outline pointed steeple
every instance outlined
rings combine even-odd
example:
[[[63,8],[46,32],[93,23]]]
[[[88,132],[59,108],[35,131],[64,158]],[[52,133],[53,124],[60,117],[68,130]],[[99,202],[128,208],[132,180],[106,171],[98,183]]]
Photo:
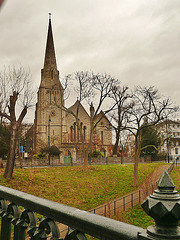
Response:
[[[48,31],[46,47],[45,57],[44,64],[44,70],[45,68],[52,69],[57,69],[56,60],[54,44],[53,37],[52,29],[51,18],[51,14],[49,14],[49,22]]]
[[[41,69],[41,80],[40,87],[53,88],[55,87],[58,88],[62,89],[62,86],[59,80],[59,72],[57,68],[56,60],[55,49],[54,45],[52,29],[51,18],[51,14],[49,14],[49,22],[46,47],[44,62],[44,67],[45,68]]]

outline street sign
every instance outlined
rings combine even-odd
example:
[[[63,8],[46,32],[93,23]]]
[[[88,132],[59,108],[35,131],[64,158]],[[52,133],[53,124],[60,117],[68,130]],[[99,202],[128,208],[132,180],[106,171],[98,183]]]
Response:
[[[19,151],[20,153],[24,153],[24,151],[23,146],[19,146]]]

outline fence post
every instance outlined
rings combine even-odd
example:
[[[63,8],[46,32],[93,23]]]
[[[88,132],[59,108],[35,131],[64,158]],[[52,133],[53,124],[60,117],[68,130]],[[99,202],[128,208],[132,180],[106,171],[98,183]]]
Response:
[[[154,187],[153,186],[153,182],[152,185],[152,191],[151,191],[153,194]]]
[[[155,225],[153,226],[149,226],[147,229],[146,233],[143,233],[138,235],[138,239],[143,239],[141,240],[149,239],[147,240],[169,239],[167,240],[176,239],[180,239],[180,227],[178,226],[178,222],[180,219],[180,196],[176,190],[174,190],[175,187],[167,171],[164,171],[160,180],[159,181],[158,185],[158,189],[155,190],[153,194],[146,198],[144,202],[142,203],[142,207],[146,213],[152,217],[155,221]]]
[[[123,211],[125,211],[125,197],[123,197]]]
[[[141,200],[141,190],[139,190],[139,204]]]
[[[103,206],[105,206],[104,211],[104,215],[106,218],[106,204]]]
[[[114,215],[116,215],[116,201],[114,201]]]
[[[131,207],[133,207],[133,193],[131,193]]]

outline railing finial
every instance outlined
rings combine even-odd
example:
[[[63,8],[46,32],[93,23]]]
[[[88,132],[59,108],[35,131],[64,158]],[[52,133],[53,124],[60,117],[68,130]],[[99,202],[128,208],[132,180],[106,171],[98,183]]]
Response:
[[[174,190],[174,184],[168,173],[165,170],[161,177],[158,184],[158,189],[155,190],[153,194],[146,198],[142,205],[141,205],[145,212],[154,219],[156,224],[155,226],[151,226],[147,228],[147,232],[145,235],[141,234],[139,235],[139,239],[169,239],[167,240],[174,239],[180,239],[180,227],[178,226],[178,222],[180,219],[180,196],[176,190]]]
[[[158,183],[158,189],[161,191],[166,191],[166,190],[171,192],[172,191],[174,190],[175,186],[171,178],[166,170],[165,170],[162,175]]]

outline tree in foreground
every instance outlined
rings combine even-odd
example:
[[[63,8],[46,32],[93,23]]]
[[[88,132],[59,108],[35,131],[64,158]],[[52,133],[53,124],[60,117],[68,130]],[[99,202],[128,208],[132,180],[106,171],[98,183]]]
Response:
[[[133,134],[135,139],[134,156],[134,178],[133,185],[136,186],[138,185],[138,164],[141,152],[142,130],[143,132],[145,128],[148,128],[154,126],[161,121],[166,117],[166,118],[173,115],[178,109],[178,108],[174,106],[169,98],[162,97],[159,92],[155,87],[152,86],[148,87],[137,87],[134,92],[133,95],[133,100],[134,104],[133,108],[130,108],[128,114],[129,114],[128,125],[127,129]]]
[[[10,122],[10,141],[9,145],[8,150],[7,162],[4,174],[4,178],[12,178],[13,171],[14,167],[16,150],[17,146],[18,132],[19,127],[20,127],[29,107],[32,105],[34,98],[32,87],[32,82],[30,77],[30,73],[22,67],[9,67],[4,69],[0,74],[0,114],[1,118],[4,118]],[[17,118],[16,111],[21,111]]]

